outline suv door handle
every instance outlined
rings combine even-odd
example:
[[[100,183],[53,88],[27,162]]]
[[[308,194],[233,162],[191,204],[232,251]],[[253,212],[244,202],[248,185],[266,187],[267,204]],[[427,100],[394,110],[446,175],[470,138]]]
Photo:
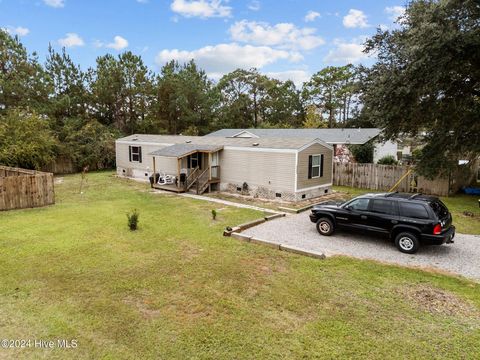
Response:
[[[361,219],[365,220],[366,218],[367,220],[367,216],[365,215],[361,215]]]
[[[394,224],[398,224],[398,221],[396,220],[391,220],[391,223]]]

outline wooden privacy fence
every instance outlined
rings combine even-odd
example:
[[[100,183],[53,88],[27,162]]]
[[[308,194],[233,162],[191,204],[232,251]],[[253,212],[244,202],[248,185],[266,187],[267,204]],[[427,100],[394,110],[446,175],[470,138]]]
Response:
[[[30,170],[0,166],[0,210],[8,210],[26,208],[38,207],[55,204],[54,183],[53,174]]]
[[[409,169],[409,167],[405,166],[369,164],[347,163],[334,163],[334,172],[333,185],[347,186],[364,189],[387,191],[394,186]],[[417,192],[442,196],[448,196],[450,192],[449,179],[441,178],[433,180],[429,180],[412,172],[402,180],[396,189],[401,192]]]

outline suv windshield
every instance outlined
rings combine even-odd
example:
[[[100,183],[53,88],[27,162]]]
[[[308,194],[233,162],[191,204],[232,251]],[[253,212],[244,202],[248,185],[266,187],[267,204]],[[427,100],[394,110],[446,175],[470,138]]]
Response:
[[[437,201],[436,201],[429,203],[430,206],[433,210],[439,219],[441,219],[445,218],[448,214],[448,210],[446,206],[439,200]]]

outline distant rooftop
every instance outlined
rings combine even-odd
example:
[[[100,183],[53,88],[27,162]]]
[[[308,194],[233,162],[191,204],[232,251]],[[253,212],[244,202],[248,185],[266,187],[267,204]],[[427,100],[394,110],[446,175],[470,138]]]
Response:
[[[240,138],[251,137],[263,138],[267,137],[274,138],[318,138],[329,144],[363,144],[376,137],[380,134],[380,129],[376,128],[340,128],[318,129],[255,129],[224,129],[216,131],[205,136],[208,137],[222,137],[229,138],[236,137]]]
[[[202,136],[162,135],[139,134],[135,134],[116,140],[119,142],[127,142],[132,144],[136,142],[145,144],[148,143],[170,146],[177,144],[182,144],[189,145],[181,149],[180,147],[172,148],[172,157],[178,151],[182,151],[188,148],[204,146],[221,147],[226,146],[256,148],[283,149],[299,149],[306,145],[314,142],[318,142],[331,149],[331,146],[320,139],[309,137],[281,137],[277,138],[273,137],[255,138],[242,138],[214,136]]]

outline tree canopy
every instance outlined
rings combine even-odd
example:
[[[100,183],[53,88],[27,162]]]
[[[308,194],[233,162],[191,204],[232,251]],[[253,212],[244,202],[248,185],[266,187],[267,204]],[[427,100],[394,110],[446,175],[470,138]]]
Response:
[[[370,118],[374,123],[383,128],[385,137],[391,139],[404,135],[422,136],[425,144],[420,157],[419,170],[430,177],[447,172],[456,165],[459,158],[472,158],[480,154],[480,2],[473,0],[449,0],[431,1],[423,0],[409,3],[404,16],[399,21],[399,28],[389,31],[379,31],[367,43],[366,50],[377,55],[378,61],[367,71],[362,98],[364,116]]]
[[[365,51],[376,56],[376,62],[370,67],[348,65],[327,67],[315,73],[301,86],[269,77],[255,69],[237,69],[218,79],[212,79],[192,60],[183,64],[171,60],[155,72],[148,68],[140,56],[128,51],[115,56],[108,54],[98,57],[94,68],[82,69],[63,48],[59,53],[50,47],[45,63],[40,62],[36,54],[28,52],[19,39],[0,28],[0,162],[38,168],[57,157],[69,159],[77,169],[87,165],[93,168],[112,166],[115,156],[114,139],[119,136],[137,133],[201,135],[223,128],[239,128],[260,127],[266,128],[381,127],[385,140],[411,136],[421,140],[423,147],[415,158],[419,161],[418,170],[429,177],[446,173],[461,159],[475,158],[480,152],[480,2],[473,0],[416,0],[407,4],[406,12],[394,28],[384,31],[380,30],[365,43]],[[14,134],[18,142],[24,144],[24,150],[17,149],[9,133]],[[362,161],[371,161],[369,149],[361,148],[367,154]],[[38,132],[24,129],[28,125],[38,126]],[[45,156],[22,151],[45,151]],[[37,139],[39,148],[32,147],[31,139]]]

